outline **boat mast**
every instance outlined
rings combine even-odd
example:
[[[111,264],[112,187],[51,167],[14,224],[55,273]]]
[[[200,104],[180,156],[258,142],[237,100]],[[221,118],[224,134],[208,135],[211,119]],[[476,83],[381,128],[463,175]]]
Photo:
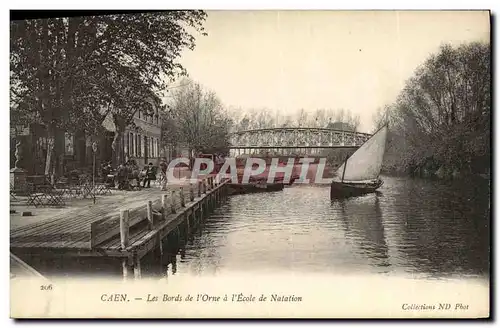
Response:
[[[349,157],[349,155],[346,155],[346,160],[345,158],[343,172],[341,181],[343,184],[345,173],[346,168],[347,164],[347,161]]]

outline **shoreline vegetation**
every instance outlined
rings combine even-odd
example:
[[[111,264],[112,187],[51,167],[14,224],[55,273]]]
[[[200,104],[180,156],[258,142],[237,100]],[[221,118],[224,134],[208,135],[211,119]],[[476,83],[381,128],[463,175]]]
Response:
[[[490,177],[490,150],[491,106],[490,86],[491,82],[490,69],[490,44],[473,42],[455,47],[443,45],[436,54],[431,55],[415,72],[414,76],[409,79],[395,102],[378,111],[374,118],[377,128],[388,122],[389,126],[388,142],[382,172],[423,177],[434,177],[443,179],[473,176]]]

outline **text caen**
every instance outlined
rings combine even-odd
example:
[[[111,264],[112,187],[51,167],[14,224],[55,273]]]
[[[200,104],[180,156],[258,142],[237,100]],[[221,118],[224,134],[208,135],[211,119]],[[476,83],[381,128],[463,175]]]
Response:
[[[106,302],[126,302],[128,301],[127,294],[102,294],[101,297],[101,301]]]

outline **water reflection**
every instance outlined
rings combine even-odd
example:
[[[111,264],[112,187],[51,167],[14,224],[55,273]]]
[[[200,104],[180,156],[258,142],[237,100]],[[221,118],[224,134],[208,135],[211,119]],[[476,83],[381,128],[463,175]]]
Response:
[[[192,244],[187,246],[185,259],[180,262],[180,271],[201,274],[209,274],[228,269],[250,271],[320,271],[348,273],[358,272],[385,273],[389,272],[417,274],[435,277],[454,275],[484,276],[489,271],[489,188],[468,181],[466,186],[450,182],[386,177],[384,185],[380,192],[356,198],[330,201],[328,197],[329,189],[319,186],[295,186],[278,193],[243,195],[232,197],[207,220]]]
[[[359,254],[364,255],[367,259],[372,261],[373,265],[381,267],[390,267],[388,252],[388,247],[385,239],[384,228],[382,221],[382,212],[380,207],[379,194],[371,194],[364,196],[336,201],[332,201],[332,206],[338,206],[340,209],[340,219],[343,224],[344,230],[346,234],[346,238],[352,240],[357,246]]]
[[[404,186],[390,179],[386,195],[387,203],[384,207],[383,214],[386,228],[392,230],[393,246],[399,255],[397,256],[398,264],[408,272],[416,272],[423,273],[428,276],[447,276],[459,273],[463,275],[486,275],[489,269],[489,210],[488,206],[489,190],[481,185],[481,181],[468,180],[466,185],[459,182],[445,182],[414,179],[406,181]]]

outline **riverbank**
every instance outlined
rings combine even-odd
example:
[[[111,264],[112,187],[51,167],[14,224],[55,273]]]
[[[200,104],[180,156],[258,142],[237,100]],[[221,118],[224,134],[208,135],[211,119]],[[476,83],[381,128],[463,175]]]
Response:
[[[420,171],[412,173],[402,172],[395,169],[391,170],[387,169],[382,169],[381,174],[391,176],[404,177],[417,178],[421,178],[433,180],[461,180],[474,179],[491,180],[491,173],[466,173],[458,174],[460,173],[450,174],[443,174],[442,171],[438,174],[436,174],[437,172],[432,173],[428,171]]]

